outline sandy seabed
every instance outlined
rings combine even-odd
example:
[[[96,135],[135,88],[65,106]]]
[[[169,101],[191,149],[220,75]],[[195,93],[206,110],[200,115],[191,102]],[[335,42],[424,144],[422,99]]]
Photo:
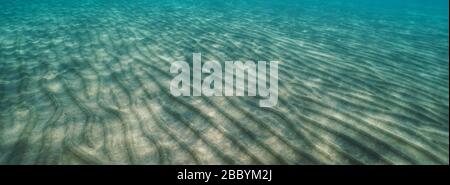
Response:
[[[423,5],[408,4],[404,9],[377,4],[365,7],[354,6],[351,1],[330,1],[320,4],[314,1],[230,1],[161,1],[139,0],[130,2],[122,0],[32,1],[0,1],[0,122],[0,164],[449,164],[449,99],[448,6],[435,6],[430,2]],[[279,61],[279,93],[277,106],[262,109],[258,104],[259,97],[175,97],[170,94],[169,85],[173,75],[169,71],[172,62],[181,60],[190,61],[193,52],[201,52],[204,61],[250,60]]]

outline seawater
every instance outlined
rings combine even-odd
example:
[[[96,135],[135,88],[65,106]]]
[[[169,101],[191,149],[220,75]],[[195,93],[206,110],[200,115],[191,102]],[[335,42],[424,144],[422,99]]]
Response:
[[[447,0],[326,0],[235,0],[231,1],[213,0],[32,0],[1,0],[0,6],[0,164],[449,164],[449,16]],[[170,94],[169,86],[173,76],[170,72],[171,63],[177,61],[191,62],[192,53],[201,53],[204,61],[279,61],[279,88],[277,105],[270,108],[258,107],[259,97],[175,97]]]

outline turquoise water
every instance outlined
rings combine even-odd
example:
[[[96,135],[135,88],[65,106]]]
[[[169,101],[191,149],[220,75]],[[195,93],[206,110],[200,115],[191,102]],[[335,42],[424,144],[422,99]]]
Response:
[[[449,16],[447,0],[329,0],[325,1],[307,0],[290,1],[286,0],[236,0],[228,1],[212,0],[172,1],[134,0],[1,0],[0,6],[0,164],[449,164]],[[170,63],[180,60],[190,61],[194,52],[202,53],[203,60],[225,61],[230,60],[279,60],[279,91],[278,104],[271,108],[260,108],[257,103],[258,97],[173,97],[168,90],[173,75],[169,73]]]

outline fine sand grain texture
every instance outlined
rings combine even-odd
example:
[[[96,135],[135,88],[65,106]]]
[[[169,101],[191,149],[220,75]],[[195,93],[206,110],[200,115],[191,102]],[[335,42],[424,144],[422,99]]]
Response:
[[[449,37],[448,0],[419,1],[381,0],[329,0],[325,1],[305,0],[230,1],[210,0],[132,0],[18,0],[0,1],[0,164],[449,164]],[[257,104],[261,97],[175,97],[170,94],[169,85],[174,76],[170,71],[171,63],[177,61],[192,62],[193,52],[202,54],[202,60],[229,61],[279,61],[279,89],[278,104],[270,108],[262,108]]]

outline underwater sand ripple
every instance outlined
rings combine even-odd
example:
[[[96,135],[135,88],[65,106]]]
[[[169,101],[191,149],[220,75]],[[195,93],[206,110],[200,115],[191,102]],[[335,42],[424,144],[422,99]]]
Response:
[[[238,2],[241,8],[218,10],[207,1],[195,6],[184,3],[161,3],[144,0],[133,3],[118,1],[55,1],[52,7],[40,2],[25,5],[23,1],[0,5],[5,11],[0,14],[0,84],[0,164],[449,164],[448,109],[448,19],[442,23],[436,18],[413,28],[409,21],[395,24],[405,24],[403,28],[388,21],[364,21],[364,12],[343,16],[341,23],[315,17],[317,12],[308,12],[308,7],[277,5],[287,10],[274,17],[271,10],[257,4],[251,12],[244,12],[249,2]],[[280,82],[278,106],[271,108],[261,108],[257,105],[258,97],[173,97],[168,90],[172,76],[169,72],[171,62],[190,59],[193,52],[201,52],[204,60],[280,60],[279,75]],[[408,15],[411,20],[422,19],[419,14]],[[235,7],[234,3],[220,3],[226,7]],[[304,15],[288,15],[301,10]],[[377,32],[366,33],[381,25]],[[334,14],[323,12],[324,18]],[[29,11],[38,8],[43,11]]]

